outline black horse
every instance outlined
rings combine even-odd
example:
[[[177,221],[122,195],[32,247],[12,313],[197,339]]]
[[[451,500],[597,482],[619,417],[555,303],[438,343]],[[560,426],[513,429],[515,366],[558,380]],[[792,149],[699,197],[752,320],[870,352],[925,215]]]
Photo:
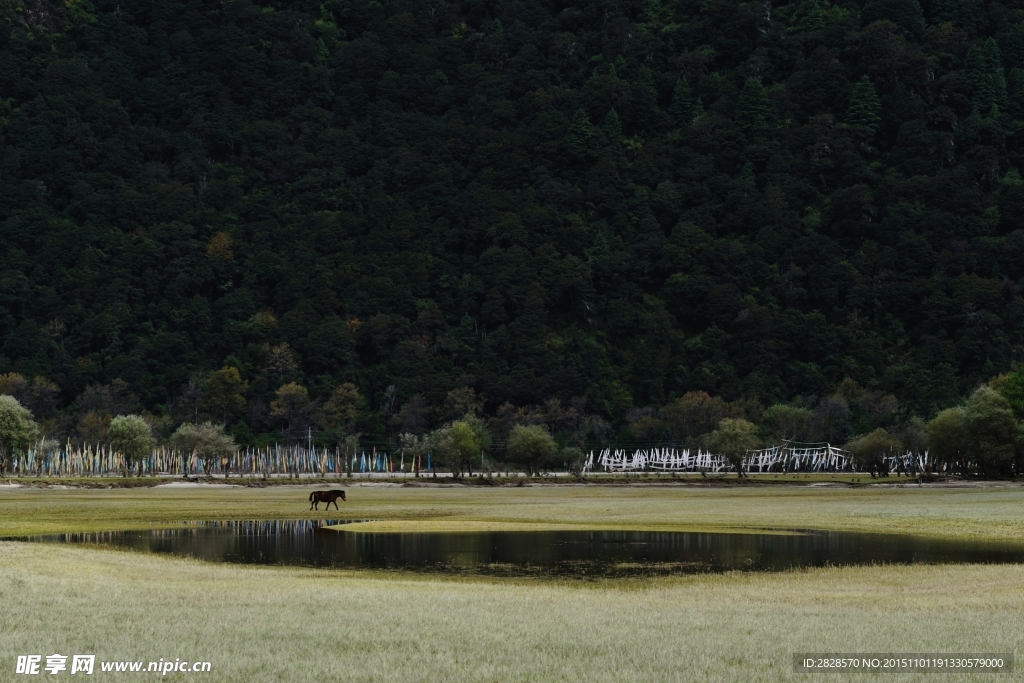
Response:
[[[347,500],[344,490],[328,490],[326,491],[315,491],[310,493],[309,500],[311,503],[311,510],[315,509],[318,510],[318,506],[320,502],[325,502],[328,510],[332,501],[338,510],[337,501],[338,497],[343,501]]]

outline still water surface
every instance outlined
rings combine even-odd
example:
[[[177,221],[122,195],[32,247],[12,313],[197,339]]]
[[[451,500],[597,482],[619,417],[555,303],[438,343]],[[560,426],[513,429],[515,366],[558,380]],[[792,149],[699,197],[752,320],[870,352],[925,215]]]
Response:
[[[170,529],[56,535],[33,538],[38,541],[100,544],[230,563],[371,569],[395,569],[463,574],[536,575],[595,577],[672,574],[737,570],[778,571],[792,568],[876,564],[953,563],[1024,563],[1024,545],[932,539],[909,536],[813,531],[794,535],[616,531],[515,531],[439,533],[362,533],[328,530],[321,527],[353,520],[268,520],[197,522]]]

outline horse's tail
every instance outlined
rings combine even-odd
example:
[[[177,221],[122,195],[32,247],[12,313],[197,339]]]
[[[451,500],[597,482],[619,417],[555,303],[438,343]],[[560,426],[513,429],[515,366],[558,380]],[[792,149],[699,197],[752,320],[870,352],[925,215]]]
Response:
[[[314,498],[314,494],[312,491],[309,496],[308,501],[312,502]]]

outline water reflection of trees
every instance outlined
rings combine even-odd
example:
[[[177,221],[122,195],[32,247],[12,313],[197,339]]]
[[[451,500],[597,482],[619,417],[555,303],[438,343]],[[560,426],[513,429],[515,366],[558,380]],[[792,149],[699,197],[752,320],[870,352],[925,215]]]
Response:
[[[274,564],[507,575],[614,576],[737,570],[775,571],[802,566],[872,564],[1024,562],[1024,548],[1021,544],[959,541],[905,536],[833,532],[812,532],[793,534],[601,531],[405,533],[339,532],[323,528],[352,520],[221,520],[190,523],[175,527],[138,531],[71,533],[32,539],[81,544],[107,545],[235,563]]]

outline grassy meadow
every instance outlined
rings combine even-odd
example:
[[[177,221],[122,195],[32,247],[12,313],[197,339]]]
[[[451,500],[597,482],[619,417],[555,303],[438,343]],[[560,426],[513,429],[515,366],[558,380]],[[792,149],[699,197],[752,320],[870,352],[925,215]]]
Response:
[[[0,680],[11,680],[15,653],[95,653],[100,660],[149,660],[182,658],[212,661],[212,671],[201,680],[250,682],[376,681],[394,683],[417,681],[776,681],[802,677],[791,673],[791,654],[796,651],[922,652],[1023,651],[1024,642],[1024,567],[1010,565],[831,568],[773,574],[746,573],[590,583],[438,579],[421,576],[210,564],[137,553],[25,543],[0,543],[0,605]],[[978,680],[976,675],[900,675],[900,680]],[[814,675],[814,681],[848,680],[848,676]],[[116,674],[96,674],[104,680],[120,680]]]
[[[803,678],[790,672],[792,652],[1023,652],[1024,647],[1024,567],[1016,565],[885,566],[592,581],[450,577],[423,574],[226,565],[114,549],[0,541],[0,681],[12,680],[16,654],[93,653],[101,660],[187,659],[212,661],[211,681],[772,681]],[[348,486],[349,500],[339,512],[307,512],[309,486],[272,488],[0,489],[0,536],[58,532],[157,527],[189,519],[340,518],[377,520],[366,528],[430,530],[509,528],[717,529],[727,531],[810,528],[913,533],[1008,540],[1024,540],[1024,488],[1013,486],[984,488],[694,488],[569,486],[508,488]],[[902,675],[899,680],[977,680],[977,674]],[[106,680],[138,678],[137,674],[96,673]],[[817,675],[815,681],[847,680],[850,675]]]
[[[201,519],[339,518],[372,520],[392,531],[407,525],[419,529],[426,522],[444,522],[444,531],[463,523],[496,523],[543,528],[742,531],[774,529],[818,529],[919,534],[999,540],[1024,540],[1024,487],[1013,485],[984,488],[943,488],[905,484],[862,488],[794,487],[717,488],[640,486],[408,487],[368,484],[346,485],[349,502],[339,502],[340,510],[309,512],[308,493],[314,486],[236,487],[169,487],[114,489],[74,489],[0,488],[0,537],[50,533],[150,528]]]

